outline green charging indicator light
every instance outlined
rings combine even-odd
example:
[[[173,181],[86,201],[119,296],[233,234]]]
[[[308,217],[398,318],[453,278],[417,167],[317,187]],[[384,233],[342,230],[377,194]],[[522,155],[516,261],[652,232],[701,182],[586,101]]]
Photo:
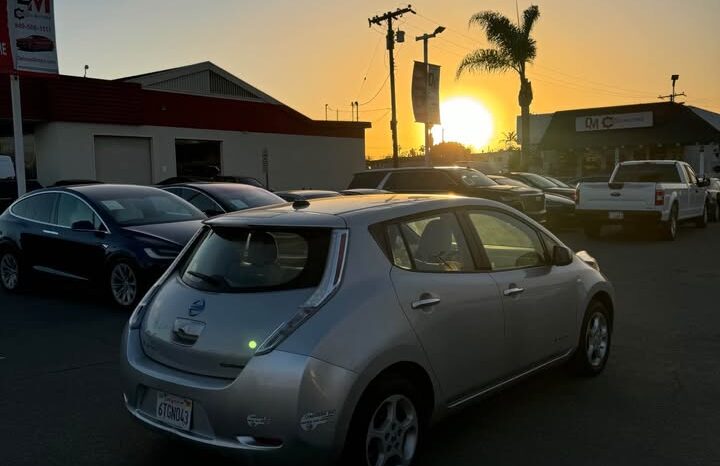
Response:
[[[257,342],[254,340],[250,340],[248,344],[248,347],[253,350],[257,348]]]

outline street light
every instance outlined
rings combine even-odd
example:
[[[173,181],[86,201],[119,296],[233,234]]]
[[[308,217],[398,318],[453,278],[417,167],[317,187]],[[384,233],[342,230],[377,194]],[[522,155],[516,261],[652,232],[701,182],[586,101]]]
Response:
[[[439,26],[430,34],[425,34],[416,37],[416,41],[423,41],[424,58],[425,72],[426,70],[425,79],[425,120],[424,124],[425,126],[424,130],[425,134],[425,165],[430,167],[431,163],[429,150],[430,144],[429,102],[428,100],[429,88],[429,77],[428,54],[428,40],[435,37],[444,31],[446,27]]]

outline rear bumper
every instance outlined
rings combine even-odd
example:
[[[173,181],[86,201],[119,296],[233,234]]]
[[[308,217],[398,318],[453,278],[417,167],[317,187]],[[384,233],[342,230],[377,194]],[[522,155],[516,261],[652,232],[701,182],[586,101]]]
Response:
[[[663,221],[663,213],[659,211],[621,211],[599,210],[583,210],[577,209],[574,214],[578,220],[583,223],[606,224],[648,224],[659,223]],[[610,212],[622,212],[622,219],[610,218]]]
[[[347,417],[342,414],[348,395],[356,380],[356,374],[313,358],[277,350],[251,359],[235,380],[199,376],[173,369],[153,361],[144,354],[141,346],[139,332],[126,330],[123,335],[121,361],[123,380],[123,394],[126,407],[135,419],[150,429],[163,432],[193,443],[219,449],[249,461],[272,464],[318,464],[330,460],[341,451],[348,428],[339,421]],[[157,418],[155,411],[159,391],[192,400],[193,404],[190,429],[185,431],[167,424]]]

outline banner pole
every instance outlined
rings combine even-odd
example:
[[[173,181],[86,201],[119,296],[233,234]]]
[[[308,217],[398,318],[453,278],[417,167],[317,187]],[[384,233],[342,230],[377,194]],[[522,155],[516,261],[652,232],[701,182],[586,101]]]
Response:
[[[18,198],[26,193],[26,182],[25,161],[21,99],[19,74],[11,74],[10,81],[12,103],[13,125],[15,156],[15,164],[17,188]]]

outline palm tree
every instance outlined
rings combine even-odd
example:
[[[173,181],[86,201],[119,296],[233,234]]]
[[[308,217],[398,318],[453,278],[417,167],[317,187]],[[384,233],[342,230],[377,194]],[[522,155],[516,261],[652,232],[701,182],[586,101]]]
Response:
[[[499,143],[504,144],[505,150],[512,149],[516,146],[518,142],[517,133],[514,131],[509,131],[501,133],[502,137],[499,139]]]
[[[529,147],[530,105],[533,98],[531,83],[526,76],[526,65],[534,60],[537,53],[536,42],[530,35],[533,27],[540,15],[538,6],[532,5],[523,12],[522,24],[515,24],[509,19],[500,13],[491,11],[485,11],[474,14],[469,21],[470,26],[477,25],[485,31],[488,40],[495,48],[475,50],[464,57],[457,70],[456,77],[460,77],[464,71],[504,72],[513,70],[518,73],[520,80],[520,89],[518,99],[521,110],[522,140],[522,153],[526,163]]]

